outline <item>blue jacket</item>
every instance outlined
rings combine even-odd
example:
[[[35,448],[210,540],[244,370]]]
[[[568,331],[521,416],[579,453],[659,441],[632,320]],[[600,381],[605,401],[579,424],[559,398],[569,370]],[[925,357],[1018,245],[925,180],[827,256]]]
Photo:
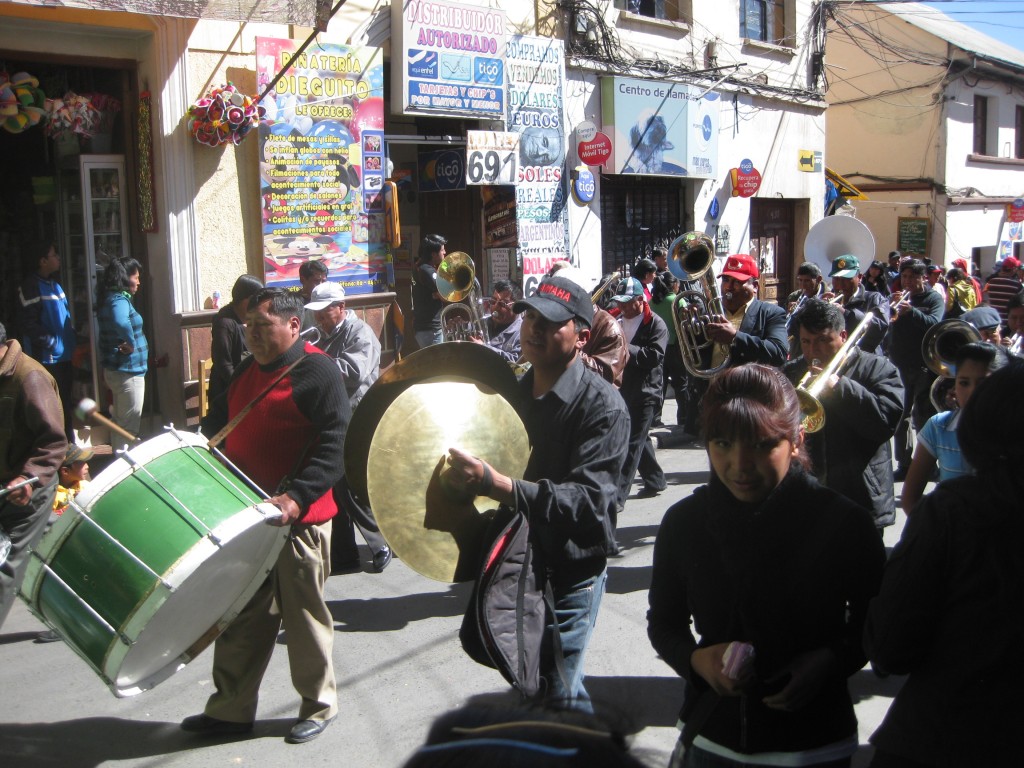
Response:
[[[99,357],[103,368],[133,375],[143,375],[147,372],[148,362],[148,343],[143,330],[143,321],[141,315],[136,311],[127,293],[115,292],[107,295],[97,312],[99,331]],[[124,354],[118,351],[119,344],[126,341],[133,345],[135,349],[129,354]]]
[[[76,341],[76,333],[72,323],[67,299],[60,284],[54,280],[34,274],[25,280],[19,288],[19,321],[22,333],[22,349],[33,358],[46,365],[71,361]]]

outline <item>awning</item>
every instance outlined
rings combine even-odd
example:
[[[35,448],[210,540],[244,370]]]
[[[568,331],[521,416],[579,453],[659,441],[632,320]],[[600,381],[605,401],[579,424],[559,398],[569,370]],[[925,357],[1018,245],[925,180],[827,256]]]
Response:
[[[69,8],[132,13],[146,15],[273,23],[287,23],[316,28],[318,9],[325,16],[330,13],[331,2],[322,0],[6,0],[10,2],[52,8]]]
[[[825,172],[827,177],[836,187],[840,195],[849,200],[868,200],[868,197],[843,177],[831,169],[826,167]]]

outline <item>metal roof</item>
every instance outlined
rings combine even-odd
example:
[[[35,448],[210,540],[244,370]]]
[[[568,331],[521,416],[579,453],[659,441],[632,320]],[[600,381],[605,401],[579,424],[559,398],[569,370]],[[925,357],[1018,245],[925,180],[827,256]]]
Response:
[[[877,6],[896,16],[910,24],[951,44],[965,51],[988,59],[1005,63],[1020,68],[1024,68],[1024,52],[949,17],[937,10],[922,3],[877,3]]]

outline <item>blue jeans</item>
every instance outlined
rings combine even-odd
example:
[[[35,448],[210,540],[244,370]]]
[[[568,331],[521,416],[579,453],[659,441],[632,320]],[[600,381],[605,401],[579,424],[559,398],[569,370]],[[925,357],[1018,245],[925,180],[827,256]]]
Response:
[[[541,674],[548,682],[547,700],[551,703],[589,712],[594,712],[589,696],[583,685],[583,666],[584,656],[593,631],[606,584],[607,572],[606,567],[601,573],[563,589],[555,589],[555,622],[549,624],[546,629],[541,662]],[[556,625],[561,642],[566,680],[562,679],[554,660],[554,644],[551,635]]]
[[[420,349],[442,342],[442,335],[440,330],[436,331],[416,331],[415,336],[417,344]]]

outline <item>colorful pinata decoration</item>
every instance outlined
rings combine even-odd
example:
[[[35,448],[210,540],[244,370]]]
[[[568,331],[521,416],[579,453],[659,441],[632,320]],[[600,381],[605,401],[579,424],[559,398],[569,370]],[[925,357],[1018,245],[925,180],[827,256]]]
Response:
[[[47,135],[56,140],[68,135],[76,135],[90,139],[97,131],[102,114],[93,104],[89,96],[77,94],[69,90],[61,99],[46,99],[46,111],[48,115],[48,122],[46,127]]]
[[[10,76],[5,72],[0,72],[0,123],[6,131],[13,133],[20,133],[40,123],[46,116],[45,95],[39,88],[38,79],[26,72],[20,72]]]
[[[238,91],[230,81],[225,85],[213,88],[202,98],[190,107],[188,114],[188,129],[199,143],[214,147],[227,143],[238,145],[252,129],[258,125],[265,112],[264,106],[257,104],[253,98]]]

